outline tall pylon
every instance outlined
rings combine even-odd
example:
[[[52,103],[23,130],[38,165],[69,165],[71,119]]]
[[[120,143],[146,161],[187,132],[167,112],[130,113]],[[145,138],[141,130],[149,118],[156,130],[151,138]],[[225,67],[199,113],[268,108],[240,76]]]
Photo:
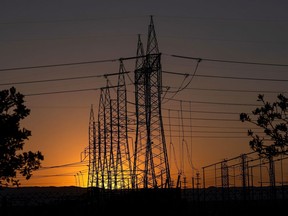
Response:
[[[89,138],[88,154],[89,158],[88,171],[88,177],[87,186],[88,188],[97,187],[98,185],[97,186],[96,161],[96,135],[96,124],[94,114],[93,105],[91,105],[89,121],[89,128],[88,132]]]
[[[132,180],[134,188],[170,188],[171,181],[165,137],[162,118],[161,105],[162,83],[161,52],[159,52],[157,39],[152,16],[151,17],[148,32],[148,38],[145,56],[140,36],[138,38],[137,56],[134,75],[135,79],[135,92],[136,114],[136,135],[134,151],[133,179]]]
[[[127,95],[125,79],[124,75],[126,71],[123,63],[120,59],[120,65],[118,79],[117,91],[116,108],[116,115],[112,115],[112,119],[116,119],[115,124],[113,124],[113,128],[115,128],[112,132],[117,133],[115,141],[113,145],[114,151],[113,155],[115,155],[114,164],[113,163],[114,171],[114,189],[128,189],[132,187],[131,177],[132,171],[132,167],[130,153],[128,138],[128,126],[127,103]]]
[[[98,111],[98,138],[97,147],[98,149],[96,157],[96,166],[98,178],[99,179],[98,186],[104,189],[112,189],[111,174],[111,166],[110,166],[112,138],[112,105],[110,95],[109,87],[108,82],[106,87],[101,88],[101,92]]]
[[[89,187],[98,187],[104,189],[127,189],[132,188],[132,176],[131,178],[132,168],[128,137],[128,129],[127,122],[128,124],[127,109],[127,94],[124,74],[126,73],[122,60],[120,60],[120,66],[118,76],[118,86],[109,86],[108,78],[106,87],[101,87],[101,92],[98,110],[97,130],[95,125],[93,109],[91,107],[90,118],[89,135],[90,139],[89,143],[89,173],[88,177]],[[117,98],[115,99],[111,98],[110,92],[109,88],[117,88]]]

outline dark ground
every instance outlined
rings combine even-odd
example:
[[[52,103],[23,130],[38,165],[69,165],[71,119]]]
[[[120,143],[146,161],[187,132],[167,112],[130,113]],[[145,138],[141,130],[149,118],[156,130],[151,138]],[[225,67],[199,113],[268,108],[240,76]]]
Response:
[[[129,216],[130,215],[175,215],[179,216],[183,215],[206,216],[247,216],[251,215],[256,216],[260,215],[262,216],[269,215],[273,216],[282,214],[287,211],[288,204],[288,200],[259,200],[201,201],[190,201],[181,195],[181,190],[175,189],[153,189],[133,191],[108,191],[104,191],[97,189],[93,191],[82,188],[59,188],[39,188],[33,189],[29,188],[23,189],[0,189],[0,197],[2,201],[0,208],[0,216],[28,215],[46,216],[61,215],[81,215],[85,214],[96,215],[108,215],[117,214]]]

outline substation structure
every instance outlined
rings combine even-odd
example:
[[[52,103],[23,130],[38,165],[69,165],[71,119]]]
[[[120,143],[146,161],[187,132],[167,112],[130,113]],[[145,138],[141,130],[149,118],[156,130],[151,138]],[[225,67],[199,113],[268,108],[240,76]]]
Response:
[[[118,84],[112,87],[107,80],[107,86],[101,88],[97,120],[94,116],[93,106],[91,106],[89,126],[89,145],[84,158],[89,158],[88,179],[87,184],[88,188],[119,189],[160,188],[171,188],[171,179],[163,124],[161,110],[162,79],[161,62],[161,54],[159,51],[152,15],[151,17],[148,32],[147,47],[145,52],[140,35],[138,36],[137,51],[136,56],[125,59],[119,59],[120,64],[118,76]],[[128,102],[125,78],[126,71],[123,61],[135,59],[134,82],[134,90],[133,115],[128,115]],[[110,93],[111,89],[116,90],[116,98],[112,98]],[[129,137],[133,137],[135,141],[129,147]]]
[[[240,154],[239,156],[228,159],[224,159],[221,161],[202,167],[202,175],[195,179],[195,188],[185,190],[186,198],[195,201],[205,201],[250,200],[288,200],[288,185],[287,179],[288,175],[287,171],[288,163],[288,159],[287,155],[281,155],[273,157],[268,157],[260,156],[255,152],[249,152],[251,153]],[[200,177],[202,186],[200,188]]]

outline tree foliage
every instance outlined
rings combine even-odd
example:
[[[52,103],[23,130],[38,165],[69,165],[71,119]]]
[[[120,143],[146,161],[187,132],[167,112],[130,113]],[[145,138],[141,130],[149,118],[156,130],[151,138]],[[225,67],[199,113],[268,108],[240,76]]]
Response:
[[[0,91],[0,186],[7,185],[13,185],[20,186],[20,181],[17,175],[21,175],[28,180],[32,175],[32,171],[36,170],[40,168],[41,162],[44,158],[41,152],[30,152],[32,151],[24,152],[23,149],[26,140],[28,140],[31,135],[31,131],[20,127],[20,121],[26,118],[30,114],[30,110],[24,105],[24,95],[16,91],[15,87],[10,87],[12,88]]]
[[[240,113],[240,120],[243,122],[247,121],[259,127],[263,131],[262,135],[258,135],[261,133],[256,133],[250,129],[248,130],[248,134],[252,139],[249,143],[250,147],[256,152],[257,152],[262,156],[270,157],[277,156],[281,154],[288,154],[288,133],[287,126],[288,120],[287,116],[288,100],[283,94],[278,94],[276,102],[271,103],[266,101],[261,93],[258,97],[258,101],[260,101],[263,106],[259,107],[252,111],[254,118],[250,117],[247,113]]]

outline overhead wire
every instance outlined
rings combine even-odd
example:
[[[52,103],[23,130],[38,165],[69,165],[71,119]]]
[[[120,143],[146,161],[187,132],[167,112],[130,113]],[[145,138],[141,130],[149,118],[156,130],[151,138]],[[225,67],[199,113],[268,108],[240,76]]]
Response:
[[[64,63],[56,64],[42,65],[32,66],[20,67],[4,68],[0,68],[0,72],[7,71],[25,70],[30,69],[39,69],[44,68],[59,67],[70,66],[77,65],[94,64],[98,63],[115,62],[119,60],[117,59],[105,59],[107,60],[102,60],[86,61],[80,62]]]
[[[181,100],[182,101],[196,103],[208,104],[223,105],[239,106],[259,106],[259,104],[255,104],[239,103],[235,103],[219,102],[214,102],[204,101],[188,100]],[[173,98],[169,99],[175,101],[180,101],[180,99],[179,100],[177,99],[171,99]]]
[[[168,98],[163,98],[162,100],[163,100],[163,103],[165,103],[169,101],[169,100],[173,98],[180,92],[187,88],[192,81],[197,71],[199,64],[201,61],[202,60],[197,60],[197,62],[193,72],[190,79],[186,84],[185,86],[184,83],[184,82],[187,77],[191,75],[188,75],[186,74],[184,79],[181,84],[179,88],[175,91],[173,95],[167,99]],[[164,99],[166,99],[166,101],[164,101]]]
[[[196,75],[196,71],[198,67],[199,62],[203,60],[207,61],[222,62],[228,63],[247,64],[252,64],[270,66],[288,66],[288,65],[265,64],[255,63],[250,62],[232,61],[227,61],[215,59],[195,58],[193,60],[197,60],[198,62],[195,70],[193,74],[191,74],[187,75],[192,77],[191,78],[184,87],[184,82],[182,83],[176,92],[177,93],[184,90],[184,89],[188,89],[188,87],[192,80],[195,76],[202,77],[216,78],[235,79],[245,79],[245,78],[233,77],[216,76],[204,75]],[[37,68],[54,67],[65,66],[81,64],[85,64],[100,63],[98,62],[81,62],[79,63],[62,64],[50,65],[46,65],[32,67],[8,68],[0,70],[0,71],[19,70],[33,69]],[[99,88],[95,88],[93,89],[82,89],[66,91],[59,91],[47,93],[34,94],[26,95],[29,96],[48,94],[55,94],[73,92],[96,90],[101,89]],[[274,81],[288,81],[288,80],[263,79],[246,78],[251,80],[255,80]],[[181,126],[182,124],[182,129],[184,128],[183,121],[183,114],[184,110],[182,110],[182,105],[181,107],[181,117],[182,121]],[[175,55],[171,55],[172,57],[181,58],[187,58],[187,57]],[[67,80],[78,79],[76,78],[68,78],[66,79],[61,79],[63,80],[62,81]],[[101,62],[111,61],[109,62],[117,61],[117,60],[113,59],[115,60],[110,60],[103,61]],[[185,141],[187,149],[188,154],[189,153],[187,145],[187,142]],[[29,83],[36,83],[37,81],[32,81],[32,82]],[[190,120],[192,119],[191,114],[189,111],[190,115]],[[232,105],[241,105],[239,104],[229,104]],[[27,83],[23,82],[25,83],[19,83],[22,84],[28,84]],[[227,103],[221,103],[223,104],[228,105]],[[44,81],[39,81],[37,82],[46,82]],[[190,101],[190,103],[195,103],[192,101]],[[184,130],[182,130],[183,135],[184,134]],[[50,80],[49,82],[53,81],[54,80]],[[192,57],[188,58],[192,59]],[[81,78],[79,79],[83,79],[85,78]],[[61,81],[61,80],[57,80],[57,81]],[[206,102],[209,103],[211,102]],[[251,105],[250,103],[249,106]],[[193,131],[196,132],[198,131]]]
[[[267,93],[273,93],[271,94],[279,93],[279,91],[275,91],[261,90],[255,90],[239,89],[232,89],[216,88],[206,88],[190,87],[185,88],[188,90],[206,91],[214,91],[212,92],[216,91],[234,93],[234,92],[241,93],[262,93],[260,94]],[[282,91],[282,93],[287,93],[287,91]],[[172,88],[177,88],[175,87],[169,87]]]
[[[99,78],[103,77],[105,78],[109,76],[112,76],[120,74],[115,72],[113,73],[108,73],[97,75],[80,76],[74,77],[59,78],[55,79],[50,79],[38,80],[26,81],[16,82],[4,83],[0,83],[0,87],[2,85],[11,85],[28,84],[40,83],[49,82],[68,81],[73,80],[86,79],[95,78]],[[130,73],[130,71],[126,71],[122,73]]]
[[[179,75],[188,76],[197,77],[208,78],[212,78],[229,79],[245,80],[260,81],[273,81],[282,82],[286,82],[288,81],[287,79],[283,79],[261,78],[241,77],[225,76],[209,75],[195,75],[197,74],[192,75],[185,73],[176,72],[166,71],[164,69],[163,73],[175,74]]]
[[[180,58],[186,58],[198,61],[193,74],[163,71],[165,74],[165,72],[187,76],[192,76],[188,83],[184,87],[183,82],[176,92],[177,93],[183,90],[188,87],[192,80],[196,76],[201,77],[214,78],[237,79],[255,80],[274,81],[288,81],[288,80],[269,79],[265,79],[237,77],[220,76],[204,75],[197,75],[196,72],[199,64],[201,60],[210,61],[223,62],[228,63],[249,64],[253,64],[269,66],[288,66],[288,65],[278,64],[265,64],[249,62],[233,61],[228,61],[213,59],[208,59],[188,57],[173,55],[171,56]],[[44,65],[27,67],[9,68],[0,69],[0,71],[19,70],[33,69],[40,68],[54,67],[63,66],[75,65],[84,64],[88,64],[106,62],[110,62],[117,61],[117,59],[111,59],[108,60],[84,62],[68,63],[64,64]],[[13,84],[24,84],[40,82],[64,81],[66,80],[81,79],[104,76],[105,75],[98,75],[94,76],[76,77],[57,79],[43,80],[33,81],[19,82]],[[58,91],[45,93],[31,94],[26,95],[28,96],[40,95],[47,94],[53,94],[73,92],[82,91],[94,90],[98,90],[101,88],[95,88],[91,89],[83,89],[63,91]],[[188,101],[191,103],[203,103],[214,104],[231,105],[235,105],[240,106],[238,105],[253,106],[259,106],[256,104],[249,104],[231,103],[227,103],[195,101]],[[218,120],[225,121],[225,119],[196,118],[188,118],[191,119],[197,120],[195,119],[202,120]],[[212,137],[202,136],[194,136],[192,137],[204,138],[204,137],[208,138],[212,138]],[[181,101],[185,100],[178,100],[171,98],[168,100]],[[230,119],[226,119],[228,121],[237,121]],[[199,89],[202,90],[209,90],[207,89]],[[214,137],[215,138],[222,138],[220,137]],[[0,84],[1,86],[6,84]],[[131,78],[129,76],[130,80],[131,82]],[[179,124],[182,125],[184,124]],[[231,138],[233,137],[228,137]]]
[[[215,59],[209,58],[205,58],[195,57],[179,55],[171,54],[164,54],[166,55],[177,58],[193,60],[202,61],[218,62],[223,63],[240,64],[251,65],[268,66],[284,67],[288,67],[288,64],[269,63],[255,62],[242,61],[230,60]]]
[[[203,58],[174,55],[169,55],[174,57],[185,58],[193,60],[198,60],[193,74],[168,71],[163,70],[162,73],[168,73],[176,75],[181,75],[185,76],[185,80],[188,76],[192,76],[190,80],[184,87],[184,79],[180,86],[174,91],[169,92],[175,94],[169,100],[173,98],[176,94],[185,89],[204,90],[209,91],[209,90],[213,91],[246,92],[260,92],[258,91],[249,90],[217,89],[193,88],[188,88],[188,86],[194,77],[212,78],[231,79],[238,79],[258,81],[268,81],[287,82],[287,79],[273,79],[242,77],[225,76],[207,75],[200,75],[196,74],[197,69],[199,64],[201,60],[212,61],[219,61],[227,63],[249,64],[253,64],[269,66],[288,66],[283,64],[264,64],[255,62],[233,61],[225,60],[209,59]],[[4,68],[0,69],[0,71],[21,70],[43,68],[55,67],[88,64],[100,63],[109,62],[113,62],[121,60],[128,60],[138,58],[136,57],[127,57],[125,58],[112,59],[89,61],[77,62],[56,64],[46,65],[32,66],[24,67],[8,68]],[[105,74],[103,75],[93,75],[89,76],[73,77],[54,79],[40,80],[28,81],[16,82],[4,83],[0,83],[0,85],[7,85],[26,84],[41,83],[48,82],[65,81],[79,79],[85,79],[104,76],[108,76],[111,74]],[[72,90],[51,92],[49,92],[32,94],[28,94],[32,96],[48,94],[54,94],[75,92],[84,91],[90,91],[91,89],[80,89],[76,90]],[[268,93],[276,93],[273,91],[265,91]],[[166,94],[170,91],[167,89]],[[132,81],[129,75],[128,78]],[[169,88],[175,88],[173,87],[169,87]],[[115,73],[111,73],[112,75]]]
[[[68,90],[58,91],[48,92],[32,93],[28,93],[24,95],[26,96],[33,96],[48,95],[60,94],[69,93],[81,92],[92,91],[100,90],[102,88],[90,88],[88,89],[82,89]]]
[[[75,162],[63,164],[50,166],[41,166],[39,170],[48,169],[61,168],[66,167],[77,166],[81,165],[81,166],[85,163],[82,161],[78,162]]]
[[[199,113],[214,114],[227,114],[231,115],[230,114],[232,115],[239,114],[238,112],[232,112],[216,111],[211,111],[195,110],[187,110],[183,109],[182,112],[189,113]],[[169,109],[165,108],[162,108],[162,110],[178,111],[177,109],[173,109],[167,108]],[[189,103],[192,103],[192,101],[189,101]]]
[[[176,168],[179,174],[180,171],[177,160],[175,149],[174,145],[172,141],[171,124],[170,117],[169,119],[170,115],[170,111],[168,111],[168,121],[169,129],[168,127],[169,133],[170,143],[169,147],[170,145],[170,158],[172,158],[171,154],[173,153],[174,161]],[[172,150],[171,148],[172,146]]]

